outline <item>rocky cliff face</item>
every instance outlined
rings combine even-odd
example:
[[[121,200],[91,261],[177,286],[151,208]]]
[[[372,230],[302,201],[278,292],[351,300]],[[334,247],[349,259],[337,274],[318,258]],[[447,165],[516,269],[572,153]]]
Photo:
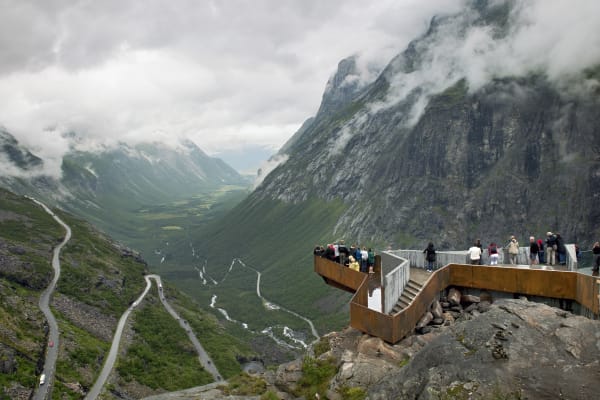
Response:
[[[329,200],[342,199],[348,208],[335,227],[337,235],[389,242],[396,246],[420,245],[431,238],[442,247],[464,247],[475,237],[503,242],[512,232],[522,237],[551,230],[560,232],[569,241],[591,242],[600,232],[593,200],[599,196],[600,162],[600,137],[595,133],[600,123],[599,69],[592,69],[558,81],[539,70],[508,76],[496,75],[487,80],[476,81],[458,68],[443,63],[450,55],[439,51],[450,38],[458,47],[483,26],[499,42],[510,33],[513,14],[510,3],[473,2],[470,8],[459,15],[434,19],[428,32],[411,43],[405,51],[392,60],[375,81],[363,87],[353,86],[354,65],[350,59],[340,63],[338,73],[329,81],[319,114],[287,150],[288,160],[266,178],[255,194],[259,197],[298,203],[314,197]]]
[[[242,398],[276,398],[280,399],[315,398],[341,399],[356,398],[375,400],[400,399],[551,399],[563,398],[595,399],[600,388],[599,377],[600,336],[598,332],[599,322],[576,316],[562,310],[523,299],[503,299],[471,313],[463,312],[453,323],[448,320],[427,333],[410,336],[393,346],[349,328],[341,332],[326,335],[307,357],[282,365],[275,371],[268,371],[254,375],[254,382],[263,382],[246,393],[247,397],[227,397],[241,387],[234,384],[202,387],[151,397],[156,400],[204,398],[209,399]],[[320,382],[317,373],[309,367],[307,360],[316,360],[314,364],[331,366],[333,373],[331,379]],[[326,377],[325,368],[321,368],[320,377]]]

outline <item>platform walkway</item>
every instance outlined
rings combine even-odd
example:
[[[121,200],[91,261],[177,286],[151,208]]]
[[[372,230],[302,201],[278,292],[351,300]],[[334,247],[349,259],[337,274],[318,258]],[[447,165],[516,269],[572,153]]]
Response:
[[[449,264],[429,274],[421,268],[410,268],[406,259],[388,274],[400,276],[406,284],[410,279],[417,282],[422,286],[411,303],[397,312],[389,314],[394,304],[385,304],[385,286],[380,284],[384,279],[385,268],[381,269],[381,259],[376,260],[376,274],[366,274],[351,270],[339,264],[315,255],[314,264],[315,271],[330,285],[354,293],[350,306],[350,326],[394,344],[413,331],[416,324],[434,300],[438,299],[441,293],[451,286],[562,300],[571,300],[577,304],[578,313],[587,317],[597,319],[599,315],[599,281],[594,277],[571,271],[565,271],[565,266],[527,265],[500,265],[496,266],[457,264]],[[388,313],[369,308],[369,296],[378,285],[382,293],[382,310],[389,310]],[[406,272],[397,273],[403,267]]]

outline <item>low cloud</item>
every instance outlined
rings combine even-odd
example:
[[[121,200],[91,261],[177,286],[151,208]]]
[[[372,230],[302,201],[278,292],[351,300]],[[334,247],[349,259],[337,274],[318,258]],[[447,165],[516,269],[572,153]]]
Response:
[[[457,83],[460,79],[466,79],[470,91],[475,91],[495,78],[526,75],[530,73],[545,73],[549,79],[560,87],[562,82],[569,81],[586,69],[600,64],[600,26],[597,22],[597,17],[600,13],[600,2],[592,0],[580,1],[574,4],[558,0],[534,0],[530,1],[496,1],[491,3],[499,7],[510,5],[509,25],[506,34],[499,33],[495,28],[474,23],[479,16],[476,10],[461,13],[450,18],[440,20],[434,35],[418,42],[416,49],[420,55],[420,64],[418,70],[396,73],[391,83],[390,94],[386,100],[372,106],[372,112],[394,105],[410,96],[415,96],[414,105],[406,120],[408,126],[416,123],[427,105],[430,97]]]
[[[262,163],[260,169],[259,169],[253,184],[253,189],[257,188],[263,181],[274,169],[283,164],[288,160],[289,156],[286,154],[277,154],[266,161]]]
[[[210,153],[243,148],[249,143],[278,149],[307,118],[316,112],[326,82],[340,59],[356,53],[360,55],[360,79],[368,80],[414,37],[425,29],[432,15],[457,10],[462,3],[455,1],[384,0],[368,4],[360,0],[282,2],[273,0],[215,2],[150,0],[73,2],[66,0],[3,0],[0,5],[0,123],[22,142],[35,147],[39,156],[56,158],[73,146],[96,149],[122,142],[159,141],[173,144],[183,138],[191,140]]]

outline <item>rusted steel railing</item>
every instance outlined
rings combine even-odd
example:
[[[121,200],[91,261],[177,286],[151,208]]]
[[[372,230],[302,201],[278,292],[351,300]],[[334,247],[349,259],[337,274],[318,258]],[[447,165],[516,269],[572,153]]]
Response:
[[[586,310],[587,315],[597,318],[600,313],[597,278],[575,272],[536,269],[449,264],[433,273],[425,283],[422,289],[409,306],[392,316],[368,308],[368,275],[348,269],[334,262],[315,256],[315,271],[326,279],[330,284],[337,279],[335,287],[343,286],[347,290],[355,292],[350,305],[350,325],[361,331],[380,338],[390,343],[395,343],[411,333],[419,320],[438,296],[441,291],[451,286],[456,286],[576,301]]]

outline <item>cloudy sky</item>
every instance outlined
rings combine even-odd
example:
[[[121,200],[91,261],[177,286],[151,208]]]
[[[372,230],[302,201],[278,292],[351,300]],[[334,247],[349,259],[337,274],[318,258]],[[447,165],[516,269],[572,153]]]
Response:
[[[334,71],[339,60],[354,53],[362,55],[366,61],[382,65],[425,28],[433,14],[458,10],[461,0],[381,0],[370,2],[359,0],[246,0],[203,1],[185,0],[30,0],[0,0],[0,124],[25,144],[44,157],[60,157],[68,147],[64,132],[76,132],[86,146],[121,141],[132,143],[148,139],[172,142],[174,138],[189,137],[208,153],[228,157],[250,151],[259,159],[277,150],[318,107],[327,80]]]
[[[209,154],[220,156],[239,169],[253,167],[278,149],[306,119],[317,111],[326,82],[341,59],[355,53],[361,56],[361,65],[383,66],[417,36],[425,31],[433,15],[457,13],[464,5],[464,0],[218,0],[0,0],[0,127],[4,127],[37,154],[59,166],[62,155],[70,147],[65,132],[75,132],[80,146],[85,148],[122,142],[159,141],[171,144],[181,137],[191,139]],[[417,86],[434,92],[464,75],[473,87],[484,84],[490,77],[506,74],[521,74],[533,68],[544,69],[552,77],[600,63],[600,0],[522,0],[519,14],[508,38],[499,42],[486,27],[471,29],[465,39],[457,42],[451,32],[431,47],[429,64],[419,72],[395,82],[396,98]]]

